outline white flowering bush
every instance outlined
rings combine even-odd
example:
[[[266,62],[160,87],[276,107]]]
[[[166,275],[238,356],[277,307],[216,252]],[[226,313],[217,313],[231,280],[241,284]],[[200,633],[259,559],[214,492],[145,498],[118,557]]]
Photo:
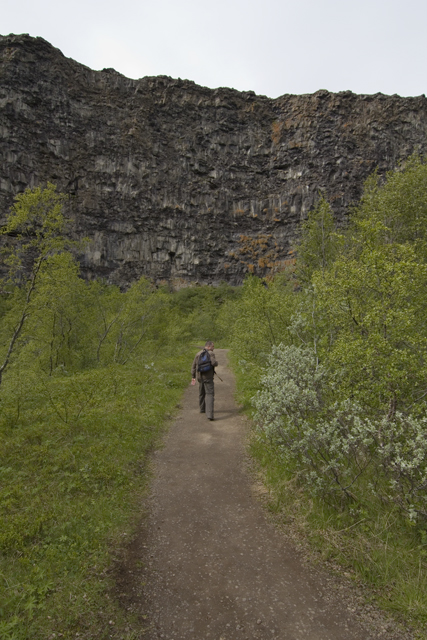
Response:
[[[344,500],[359,500],[360,493],[370,486],[379,498],[395,501],[413,519],[418,516],[427,517],[427,418],[417,419],[397,414],[391,419],[367,416],[363,408],[350,399],[336,400],[336,382],[326,368],[319,364],[313,351],[306,347],[280,345],[273,348],[261,382],[262,388],[252,400],[256,409],[255,418],[259,431],[278,447],[284,460],[311,492],[322,495],[329,503],[340,504]]]
[[[255,420],[260,430],[280,448],[283,458],[289,463],[312,491],[331,496],[335,494],[351,496],[355,477],[365,463],[365,451],[374,446],[373,438],[364,433],[353,409],[352,420],[347,420],[351,408],[346,405],[342,407],[330,401],[333,385],[325,368],[317,363],[315,355],[309,348],[279,345],[273,349],[264,375],[261,380],[262,390],[253,398],[256,411]]]
[[[392,421],[383,420],[380,424],[381,442],[378,452],[385,472],[389,479],[388,497],[398,504],[407,514],[412,522],[420,516],[427,519],[427,417],[416,418],[397,413]]]

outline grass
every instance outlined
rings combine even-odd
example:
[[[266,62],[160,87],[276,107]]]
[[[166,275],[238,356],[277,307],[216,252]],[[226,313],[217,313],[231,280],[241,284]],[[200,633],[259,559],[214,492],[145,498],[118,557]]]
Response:
[[[177,405],[188,382],[192,353],[180,354],[175,350],[156,357],[155,365],[117,366],[47,379],[40,376],[10,377],[9,386],[3,389],[1,418],[0,515],[3,524],[0,533],[0,637],[5,640],[24,640],[59,637],[66,638],[133,638],[132,619],[110,596],[112,581],[109,571],[115,554],[132,535],[147,481],[147,456],[163,432]]]
[[[427,618],[427,580],[426,545],[422,532],[406,521],[395,507],[388,505],[378,508],[378,501],[363,499],[363,509],[357,512],[349,510],[339,512],[318,499],[308,496],[298,484],[275,451],[266,444],[254,439],[251,446],[252,454],[262,468],[264,480],[271,493],[273,508],[282,515],[282,520],[292,520],[293,524],[311,545],[320,552],[323,559],[338,561],[343,567],[350,568],[354,577],[370,586],[370,593],[384,610],[395,613],[399,619],[412,624],[425,637]]]
[[[253,434],[250,440],[250,451],[259,468],[263,481],[269,492],[269,508],[280,522],[290,526],[299,539],[305,539],[312,549],[317,551],[322,559],[337,562],[353,579],[367,586],[366,592],[380,607],[404,623],[411,625],[417,637],[425,639],[427,631],[427,532],[421,527],[416,527],[402,516],[396,507],[390,504],[382,504],[372,496],[371,489],[367,487],[357,508],[346,508],[339,510],[329,506],[319,498],[313,498],[300,484],[296,475],[285,464],[278,451],[269,442],[261,440]],[[251,417],[252,412],[250,398],[257,391],[254,382],[239,370],[231,356],[231,361],[236,373],[238,399],[244,411]]]

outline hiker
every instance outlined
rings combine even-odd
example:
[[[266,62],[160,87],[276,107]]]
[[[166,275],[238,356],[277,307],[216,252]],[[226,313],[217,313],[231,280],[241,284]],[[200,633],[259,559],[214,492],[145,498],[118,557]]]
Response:
[[[192,366],[192,385],[195,385],[196,379],[196,372],[199,385],[199,405],[201,413],[206,413],[208,419],[212,421],[214,417],[214,368],[218,365],[214,353],[214,343],[211,341],[207,341],[204,348],[196,354]],[[207,361],[207,365],[202,365],[205,360]],[[199,368],[203,369],[200,372]]]

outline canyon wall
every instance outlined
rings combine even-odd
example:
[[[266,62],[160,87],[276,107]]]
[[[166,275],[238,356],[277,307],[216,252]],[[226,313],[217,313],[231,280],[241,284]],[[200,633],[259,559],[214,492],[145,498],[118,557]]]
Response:
[[[360,197],[364,180],[376,167],[381,175],[414,152],[427,152],[427,99],[423,96],[412,98],[381,95],[356,95],[348,91],[335,94],[323,90],[311,95],[287,95],[274,99],[224,88],[209,89],[184,80],[160,76],[131,80],[113,70],[94,71],[70,59],[41,38],[13,35],[0,37],[0,215],[3,222],[16,194],[29,187],[51,181],[70,196],[69,207],[74,237],[87,237],[91,240],[81,261],[85,277],[101,277],[124,286],[141,275],[178,284],[188,281],[240,283],[248,271],[262,276],[286,262],[299,225],[322,192],[329,200],[339,221],[344,221],[348,206]]]

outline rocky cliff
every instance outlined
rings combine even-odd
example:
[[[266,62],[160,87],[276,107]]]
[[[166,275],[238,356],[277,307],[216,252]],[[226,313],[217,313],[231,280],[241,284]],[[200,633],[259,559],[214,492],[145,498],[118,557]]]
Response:
[[[158,280],[240,283],[248,269],[261,275],[285,262],[300,220],[304,218],[322,191],[331,202],[337,219],[345,218],[347,206],[359,198],[364,180],[376,167],[382,174],[414,151],[427,152],[427,99],[423,96],[413,98],[320,91],[312,95],[287,95],[274,99],[224,88],[213,90],[163,76],[131,80],[111,69],[96,72],[68,58],[41,38],[14,36],[0,37],[0,132],[1,140],[0,215],[4,218],[16,194],[27,187],[50,181],[71,195],[70,208],[76,236],[88,236],[91,241],[81,264],[87,277],[99,276],[124,285],[142,274]]]

